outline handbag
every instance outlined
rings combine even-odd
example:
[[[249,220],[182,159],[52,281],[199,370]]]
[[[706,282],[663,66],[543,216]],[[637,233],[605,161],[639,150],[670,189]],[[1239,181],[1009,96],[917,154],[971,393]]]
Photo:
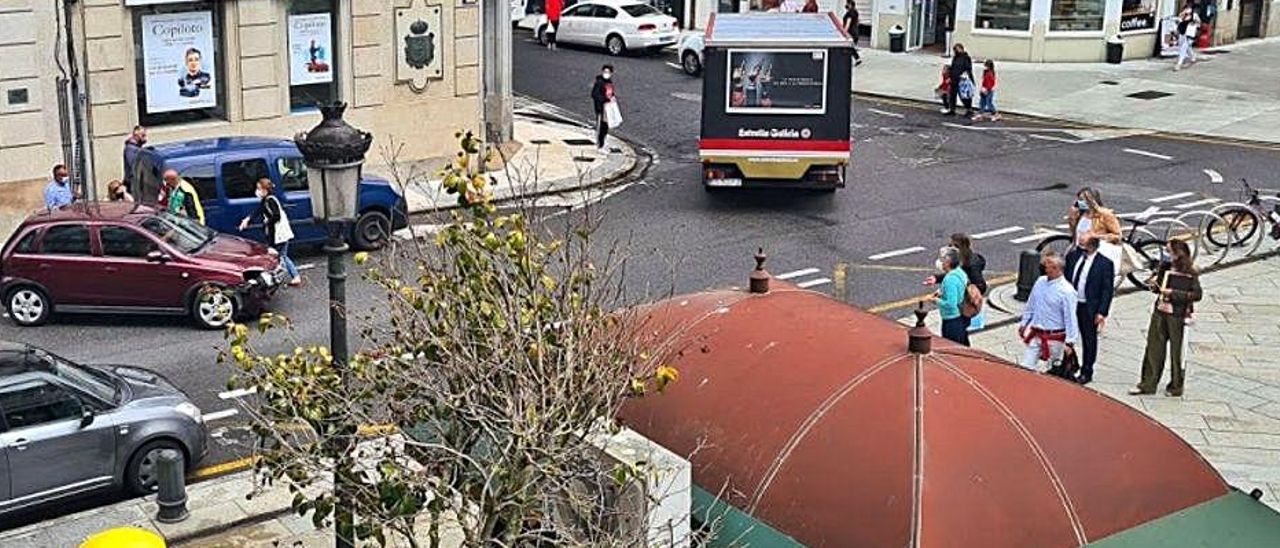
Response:
[[[967,75],[961,78],[958,90],[957,91],[957,95],[962,99],[968,100],[973,98],[975,87],[971,79],[970,80]]]
[[[274,244],[278,245],[286,243],[292,240],[295,236],[292,230],[289,218],[282,205],[275,196],[269,196],[267,199],[274,202],[279,213],[279,217],[274,226]]]
[[[981,312],[985,301],[984,297],[976,284],[971,283],[966,286],[965,296],[960,307],[962,316],[969,318],[974,318]]]
[[[1069,353],[1064,353],[1062,359],[1047,371],[1047,374],[1070,380],[1075,378],[1080,368],[1078,359],[1075,352]]]
[[[614,100],[607,102],[604,107],[604,113],[606,122],[610,129],[617,128],[622,122],[622,116],[616,98]]]

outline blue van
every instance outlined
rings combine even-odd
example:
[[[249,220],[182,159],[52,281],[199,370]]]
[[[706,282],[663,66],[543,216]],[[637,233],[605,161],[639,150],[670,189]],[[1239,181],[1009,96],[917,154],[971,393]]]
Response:
[[[208,226],[218,231],[261,241],[265,239],[262,225],[252,225],[243,233],[238,228],[239,222],[254,211],[260,201],[255,195],[256,183],[261,178],[270,178],[293,226],[296,244],[322,244],[327,236],[324,225],[314,221],[307,172],[302,155],[292,140],[260,137],[226,137],[149,145],[139,152],[131,179],[134,198],[149,205],[157,203],[163,183],[162,174],[171,168],[197,188]],[[405,199],[391,183],[385,179],[364,175],[360,181],[357,205],[358,217],[347,240],[357,249],[376,249],[384,244],[392,232],[408,226],[408,213]]]

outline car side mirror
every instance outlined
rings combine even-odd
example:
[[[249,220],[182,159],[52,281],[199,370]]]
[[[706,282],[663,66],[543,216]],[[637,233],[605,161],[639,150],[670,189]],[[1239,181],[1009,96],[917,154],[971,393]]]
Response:
[[[82,409],[82,417],[80,425],[81,428],[85,428],[92,424],[95,418],[95,415],[92,409],[86,407]]]
[[[162,263],[169,262],[172,258],[167,254],[159,250],[155,250],[147,253],[146,257],[147,261],[151,262]]]

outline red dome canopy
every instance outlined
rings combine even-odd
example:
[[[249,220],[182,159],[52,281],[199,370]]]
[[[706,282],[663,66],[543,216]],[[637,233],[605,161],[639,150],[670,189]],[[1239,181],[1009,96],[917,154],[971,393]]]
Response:
[[[761,295],[724,291],[679,297],[643,308],[656,336],[676,338],[667,355],[682,377],[661,395],[638,399],[625,407],[622,418],[631,427],[677,453],[692,456],[695,484],[809,546],[942,546],[1027,547],[1078,546],[1228,493],[1226,482],[1193,449],[1165,427],[1121,403],[1068,382],[1030,372],[989,355],[933,338],[933,355],[907,354],[907,330],[901,325],[815,293],[786,287]]]

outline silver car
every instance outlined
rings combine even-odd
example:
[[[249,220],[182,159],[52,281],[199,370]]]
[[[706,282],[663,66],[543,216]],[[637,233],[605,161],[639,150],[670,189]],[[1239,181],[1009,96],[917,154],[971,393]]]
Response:
[[[136,367],[79,365],[29,345],[0,341],[0,514],[54,500],[107,489],[123,489],[140,494],[156,489],[155,465],[161,449],[176,449],[182,452],[188,468],[206,455],[207,430],[200,411],[180,390],[158,374]]]

